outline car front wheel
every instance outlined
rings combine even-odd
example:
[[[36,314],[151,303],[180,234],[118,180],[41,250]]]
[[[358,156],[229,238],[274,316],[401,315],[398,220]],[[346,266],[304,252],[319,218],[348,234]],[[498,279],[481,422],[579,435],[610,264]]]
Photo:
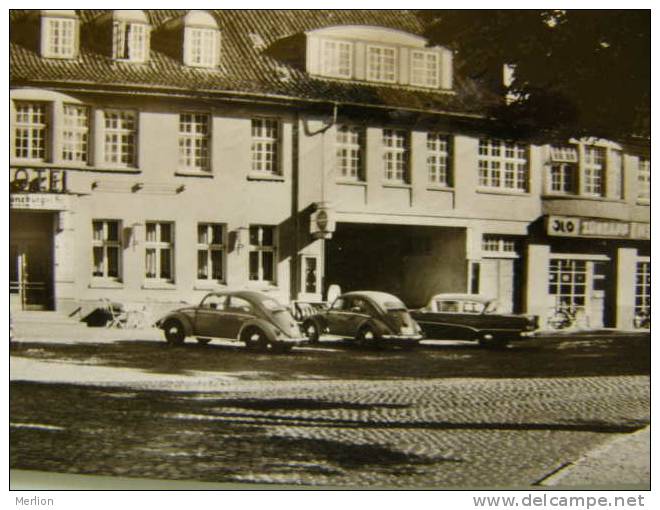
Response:
[[[306,336],[311,344],[315,344],[319,342],[320,332],[319,334],[319,329],[316,323],[312,321],[306,321],[303,325],[303,329]]]
[[[185,338],[185,331],[183,325],[180,321],[173,319],[166,321],[163,327],[166,339],[168,344],[173,345],[180,345],[184,342]]]
[[[371,326],[363,326],[358,332],[355,338],[357,345],[361,347],[371,347],[375,346],[378,340],[378,336],[374,330]]]

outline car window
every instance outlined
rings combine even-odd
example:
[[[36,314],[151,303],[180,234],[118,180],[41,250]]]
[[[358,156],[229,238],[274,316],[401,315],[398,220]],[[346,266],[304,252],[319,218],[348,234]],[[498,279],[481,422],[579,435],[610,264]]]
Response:
[[[440,312],[455,313],[459,312],[459,303],[456,301],[452,301],[436,300],[436,307],[439,313]]]
[[[359,298],[355,298],[351,300],[349,309],[357,313],[366,314],[370,314],[370,307],[368,303],[363,299]]]
[[[484,304],[480,302],[474,301],[463,301],[463,313],[470,313],[479,314],[483,312],[484,308]]]
[[[331,309],[334,310],[343,310],[345,301],[343,298],[337,298],[333,303]]]
[[[268,298],[261,301],[262,305],[268,310],[272,312],[277,311],[284,311],[285,309],[286,308],[274,299],[270,298]]]
[[[253,308],[250,302],[243,298],[235,296],[232,296],[230,300],[229,306],[228,310],[232,312],[245,313],[252,313]]]
[[[401,301],[397,300],[388,300],[383,303],[384,308],[387,310],[404,310],[408,309],[406,307]]]
[[[226,307],[227,299],[226,295],[211,294],[205,297],[199,307],[205,309],[224,310]]]

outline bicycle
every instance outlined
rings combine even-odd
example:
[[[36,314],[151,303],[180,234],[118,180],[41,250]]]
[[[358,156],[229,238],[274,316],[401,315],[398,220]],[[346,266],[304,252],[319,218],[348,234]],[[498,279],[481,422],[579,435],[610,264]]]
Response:
[[[650,324],[651,318],[649,309],[641,309],[636,312],[633,323],[636,329],[650,329]]]
[[[549,326],[553,329],[558,329],[556,330],[565,329],[574,326],[577,322],[579,310],[576,306],[563,304],[555,308],[552,314],[547,321]]]

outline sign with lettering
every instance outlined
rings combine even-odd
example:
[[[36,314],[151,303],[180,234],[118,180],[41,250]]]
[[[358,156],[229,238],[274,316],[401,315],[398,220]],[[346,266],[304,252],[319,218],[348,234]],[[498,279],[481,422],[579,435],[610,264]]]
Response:
[[[50,210],[68,210],[70,207],[70,195],[41,193],[12,193],[10,196],[10,208],[15,209]]]
[[[67,193],[66,171],[62,169],[38,168],[19,167],[10,169],[10,191],[13,193]]]
[[[317,205],[317,210],[311,215],[310,222],[310,232],[314,238],[330,239],[335,228],[334,210],[325,202],[319,202]]]
[[[638,239],[650,239],[650,225],[643,223],[598,219],[549,215],[546,219],[547,234],[551,236],[599,238]]]

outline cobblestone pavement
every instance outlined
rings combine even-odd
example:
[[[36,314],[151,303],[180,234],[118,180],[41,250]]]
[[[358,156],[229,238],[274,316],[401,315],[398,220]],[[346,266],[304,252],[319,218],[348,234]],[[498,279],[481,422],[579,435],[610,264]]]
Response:
[[[145,380],[102,385],[52,384],[23,381],[12,382],[10,452],[11,468],[203,481],[345,486],[444,487],[527,486],[537,483],[553,471],[615,435],[631,432],[649,423],[650,395],[649,377],[644,375],[561,378],[476,378],[345,381],[246,381],[206,378]]]

